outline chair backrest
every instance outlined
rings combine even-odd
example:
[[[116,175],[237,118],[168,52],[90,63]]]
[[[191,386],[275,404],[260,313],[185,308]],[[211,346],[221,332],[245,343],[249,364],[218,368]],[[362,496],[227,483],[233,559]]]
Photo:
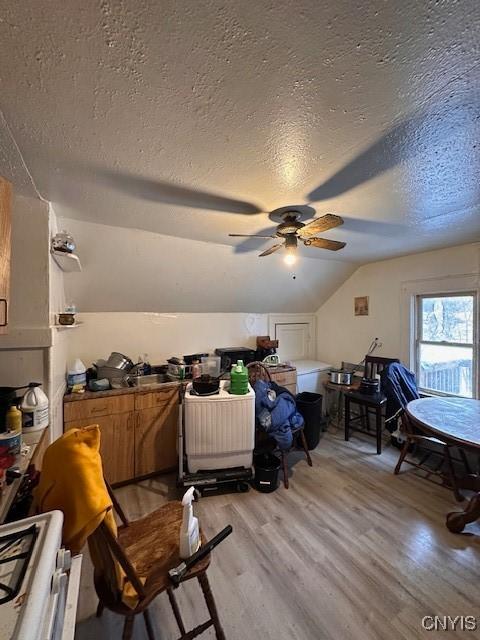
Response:
[[[269,371],[267,367],[263,363],[258,361],[253,362],[248,364],[247,367],[250,385],[253,387],[256,381],[260,379],[265,380],[263,381],[271,382],[271,376]]]
[[[398,363],[401,361],[396,358],[389,358],[374,356],[367,355],[365,358],[364,377],[369,378],[375,378],[376,375],[381,373],[384,370],[386,366],[392,363]]]
[[[131,584],[127,597],[131,600],[131,605],[135,605],[137,601],[145,596],[143,584],[126,554],[115,536],[103,521],[88,539],[90,553],[94,567],[94,579],[98,597],[108,606],[115,606],[127,595],[120,589],[123,582],[125,590],[125,577]],[[124,576],[118,573],[120,568]]]

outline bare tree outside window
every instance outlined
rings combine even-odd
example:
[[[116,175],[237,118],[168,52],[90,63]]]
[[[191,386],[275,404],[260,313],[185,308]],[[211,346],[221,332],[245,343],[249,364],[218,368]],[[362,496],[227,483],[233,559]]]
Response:
[[[420,388],[429,391],[468,397],[474,397],[475,374],[474,359],[474,334],[476,303],[474,294],[465,295],[434,296],[418,296],[417,301],[417,373]]]

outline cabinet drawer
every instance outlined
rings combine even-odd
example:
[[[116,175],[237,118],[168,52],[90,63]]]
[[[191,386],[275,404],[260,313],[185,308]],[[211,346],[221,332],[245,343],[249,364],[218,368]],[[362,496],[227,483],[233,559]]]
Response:
[[[285,372],[271,373],[272,380],[281,386],[296,385],[297,380],[297,376],[296,371],[289,371]]]
[[[288,384],[284,385],[281,386],[283,386],[295,396],[296,396],[297,392],[297,388],[295,384],[291,385],[292,384]]]
[[[135,402],[133,393],[123,395],[94,399],[73,401],[64,404],[64,422],[75,420],[93,419],[97,417],[122,413],[133,411]]]
[[[136,394],[135,399],[135,409],[137,410],[154,408],[155,407],[159,407],[170,404],[178,401],[178,387],[161,390],[157,390],[150,393],[140,394]]]

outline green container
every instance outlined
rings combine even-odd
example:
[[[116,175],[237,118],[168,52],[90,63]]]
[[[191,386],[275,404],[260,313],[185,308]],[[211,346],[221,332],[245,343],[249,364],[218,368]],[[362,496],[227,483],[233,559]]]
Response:
[[[244,395],[248,393],[248,371],[242,360],[238,360],[236,365],[233,365],[230,376],[231,378],[230,389],[230,393],[236,395]]]

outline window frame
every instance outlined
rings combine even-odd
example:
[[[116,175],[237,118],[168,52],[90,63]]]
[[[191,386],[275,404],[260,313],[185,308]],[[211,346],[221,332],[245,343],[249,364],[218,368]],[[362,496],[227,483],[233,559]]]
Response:
[[[418,381],[418,387],[419,391],[425,394],[447,397],[465,397],[437,390],[434,390],[420,386],[420,345],[436,345],[450,347],[459,347],[470,348],[472,352],[472,398],[475,399],[479,397],[479,364],[478,359],[479,345],[478,336],[480,320],[479,316],[478,291],[474,289],[463,290],[427,293],[425,292],[415,294],[414,299],[414,336],[412,341],[413,351],[413,361],[415,373]],[[473,299],[473,316],[472,339],[472,343],[461,343],[445,341],[431,341],[421,339],[423,334],[421,301],[426,298],[459,297],[464,297],[470,295]]]

